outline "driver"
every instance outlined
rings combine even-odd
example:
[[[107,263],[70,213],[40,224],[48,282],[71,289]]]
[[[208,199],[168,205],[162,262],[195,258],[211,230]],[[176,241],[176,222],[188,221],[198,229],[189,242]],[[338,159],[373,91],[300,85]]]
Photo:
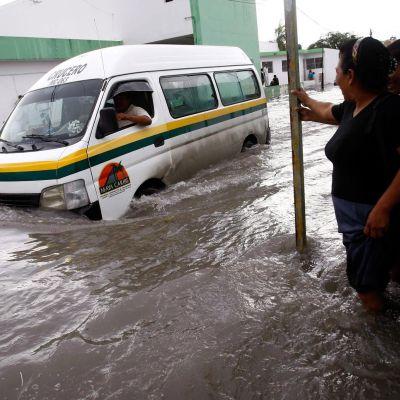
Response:
[[[123,92],[119,93],[113,97],[115,107],[117,114],[117,118],[119,129],[129,125],[133,123],[139,125],[146,126],[151,125],[152,121],[150,116],[145,109],[134,105],[131,100],[131,92]]]

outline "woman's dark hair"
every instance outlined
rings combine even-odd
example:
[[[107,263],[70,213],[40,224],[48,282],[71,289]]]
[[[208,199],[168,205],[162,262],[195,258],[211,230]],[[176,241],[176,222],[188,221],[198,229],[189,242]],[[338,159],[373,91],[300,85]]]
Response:
[[[398,39],[387,46],[387,48],[392,56],[400,63],[400,39]]]
[[[352,39],[344,43],[340,48],[341,65],[343,72],[347,73],[351,69],[353,70],[356,78],[364,89],[375,93],[379,93],[386,90],[388,85],[390,72],[393,72],[393,61],[388,49],[379,41],[371,37],[366,37],[362,39]]]

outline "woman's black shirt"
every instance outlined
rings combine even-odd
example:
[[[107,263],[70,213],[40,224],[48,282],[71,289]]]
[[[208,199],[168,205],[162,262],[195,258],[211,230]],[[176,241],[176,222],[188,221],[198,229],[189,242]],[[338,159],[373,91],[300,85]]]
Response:
[[[396,151],[400,144],[400,96],[389,94],[379,96],[353,118],[355,103],[347,101],[332,107],[332,114],[340,124],[338,129],[325,147],[326,156],[333,163],[332,194],[337,197],[350,201],[367,204],[375,204],[390,184],[400,167],[400,158]]]

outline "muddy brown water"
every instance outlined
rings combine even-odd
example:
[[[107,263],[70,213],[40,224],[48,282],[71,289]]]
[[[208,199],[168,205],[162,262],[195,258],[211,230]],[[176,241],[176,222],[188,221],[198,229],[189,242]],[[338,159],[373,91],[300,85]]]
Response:
[[[204,170],[188,181],[174,185],[161,194],[136,201],[125,219],[113,222],[91,222],[79,217],[45,212],[0,208],[0,399],[224,399],[400,399],[400,319],[394,314],[375,317],[364,312],[346,282],[344,252],[336,226],[330,198],[330,163],[325,159],[323,148],[335,128],[311,123],[304,124],[304,144],[309,252],[299,257],[294,248],[293,197],[290,140],[287,97],[269,103],[272,132],[272,145],[253,148],[237,157]],[[340,102],[340,91],[334,89],[315,96]],[[395,295],[400,290],[392,285],[389,290]]]

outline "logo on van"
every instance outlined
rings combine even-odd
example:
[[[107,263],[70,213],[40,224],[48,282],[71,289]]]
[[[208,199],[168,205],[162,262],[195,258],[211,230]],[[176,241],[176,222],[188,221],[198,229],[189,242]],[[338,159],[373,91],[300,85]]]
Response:
[[[88,64],[83,64],[79,65],[75,65],[64,69],[54,71],[47,79],[48,80],[50,85],[55,85],[62,84],[68,81],[72,76],[80,74],[82,71],[86,69],[87,65]]]
[[[120,163],[111,163],[106,165],[103,169],[100,175],[99,180],[99,188],[100,194],[102,198],[116,195],[122,193],[130,187],[130,179],[128,174],[121,161]]]

